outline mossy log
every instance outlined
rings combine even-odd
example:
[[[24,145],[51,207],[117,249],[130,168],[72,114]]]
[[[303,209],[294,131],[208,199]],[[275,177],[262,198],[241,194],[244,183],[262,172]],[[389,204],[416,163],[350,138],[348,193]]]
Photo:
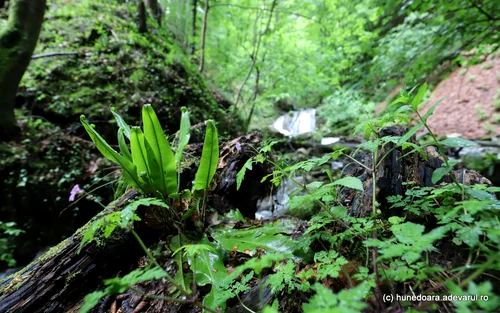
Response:
[[[8,277],[0,283],[0,312],[67,312],[89,292],[99,286],[103,279],[115,276],[121,271],[131,270],[140,256],[140,247],[130,244],[133,239],[129,233],[118,229],[111,239],[103,242],[93,242],[85,245],[79,254],[78,251],[82,237],[90,224],[94,221],[125,205],[128,200],[132,199],[137,195],[137,191],[130,191],[110,205],[87,224],[75,232],[73,236],[63,241],[20,271]]]
[[[394,149],[394,144],[387,144],[383,149],[379,149],[378,153],[379,159],[388,153],[375,172],[376,181],[375,186],[376,199],[378,205],[385,217],[401,214],[397,209],[390,209],[386,197],[398,195],[404,196],[407,189],[417,186],[425,187],[434,185],[431,180],[434,170],[442,166],[444,161],[434,146],[428,146],[424,150],[427,155],[427,160],[417,152],[409,153],[413,148],[403,149],[399,147]],[[365,168],[372,168],[373,161],[371,154],[361,152],[353,156],[366,167],[352,162],[344,171],[344,175],[358,177],[363,181],[363,192],[347,188],[340,194],[340,201],[349,208],[350,213],[355,216],[362,217],[371,216],[373,209],[373,173]],[[481,184],[491,185],[490,181],[475,171],[467,169],[457,164],[450,174],[455,176],[456,180],[464,185]],[[402,127],[386,127],[381,132],[380,136],[403,136],[407,130]],[[452,183],[450,175],[445,175],[437,184],[444,182]],[[415,137],[411,137],[409,141],[416,143]],[[404,184],[411,182],[413,184]]]
[[[110,238],[90,242],[84,245],[80,253],[78,251],[82,237],[91,223],[114,211],[119,210],[139,194],[133,189],[109,205],[82,228],[23,269],[0,282],[0,313],[29,312],[76,312],[81,305],[83,296],[101,287],[103,279],[125,274],[137,267],[139,259],[144,253],[132,235],[128,231],[116,229]],[[236,190],[236,175],[246,161],[254,155],[261,138],[259,134],[254,132],[221,144],[221,154],[214,187],[209,196],[209,205],[222,213],[239,206],[245,210],[245,215],[253,216],[259,195],[264,195],[267,191],[266,185],[260,184],[260,180],[272,170],[269,164],[261,164],[253,168],[245,178],[239,191]],[[151,244],[159,241],[160,237],[166,234],[150,227],[147,222],[137,222],[135,229],[146,244]],[[194,161],[183,173],[183,178],[191,182],[197,167]],[[201,155],[202,144],[193,144],[187,149],[188,155],[195,156]],[[148,212],[139,213],[143,216]]]

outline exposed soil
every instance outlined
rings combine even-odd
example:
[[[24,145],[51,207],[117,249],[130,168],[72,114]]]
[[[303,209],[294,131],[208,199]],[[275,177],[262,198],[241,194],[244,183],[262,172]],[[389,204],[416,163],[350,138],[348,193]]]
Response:
[[[441,99],[445,98],[436,108],[433,115],[429,118],[428,123],[432,131],[440,135],[459,134],[462,138],[477,139],[486,137],[497,136],[500,134],[500,127],[498,119],[500,112],[500,108],[495,109],[493,103],[499,92],[500,70],[500,58],[486,60],[484,63],[464,68],[457,68],[433,90],[430,100],[422,110],[424,112],[428,110],[432,104]]]

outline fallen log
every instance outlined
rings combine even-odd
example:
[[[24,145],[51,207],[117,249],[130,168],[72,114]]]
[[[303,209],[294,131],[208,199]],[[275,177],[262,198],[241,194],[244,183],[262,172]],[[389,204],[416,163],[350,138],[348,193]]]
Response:
[[[110,205],[70,237],[53,248],[20,271],[8,277],[0,282],[0,313],[43,312],[76,312],[81,305],[84,296],[102,286],[103,279],[110,278],[130,271],[137,267],[139,258],[145,254],[131,234],[125,230],[117,229],[108,240],[93,241],[84,245],[80,253],[77,253],[83,236],[91,223],[123,207],[139,194],[132,189]],[[258,164],[243,180],[240,190],[236,191],[236,175],[246,161],[254,155],[261,138],[258,133],[254,132],[221,144],[219,166],[215,180],[215,186],[209,195],[209,206],[222,213],[238,207],[247,216],[254,215],[258,198],[267,192],[266,185],[260,184],[261,179],[272,171],[270,164]],[[134,229],[146,243],[158,242],[160,236],[166,236],[165,231],[160,232],[150,228],[148,222],[137,222]],[[189,183],[184,186],[188,189],[196,171],[196,164],[192,163],[183,171],[182,178]],[[192,157],[201,155],[202,144],[193,144],[185,150]],[[142,212],[142,216],[146,216],[148,212]]]
[[[0,283],[0,312],[66,312],[76,303],[80,301],[89,291],[94,289],[101,284],[103,279],[114,276],[121,271],[131,270],[135,265],[137,259],[141,253],[140,247],[129,243],[134,239],[127,232],[120,230],[112,237],[116,240],[105,241],[102,245],[98,245],[94,242],[86,245],[78,255],[77,251],[84,233],[89,224],[123,206],[138,194],[134,191],[130,191],[109,206],[73,235],[56,246],[20,271],[8,277]]]

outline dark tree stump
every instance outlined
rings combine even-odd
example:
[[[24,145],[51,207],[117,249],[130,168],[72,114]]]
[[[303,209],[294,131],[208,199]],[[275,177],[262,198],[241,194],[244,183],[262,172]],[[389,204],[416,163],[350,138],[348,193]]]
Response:
[[[405,150],[400,147],[393,150],[376,170],[376,199],[385,217],[398,214],[398,210],[388,210],[387,196],[404,195],[406,190],[414,186],[406,186],[402,183],[414,181],[417,186],[425,187],[434,185],[431,180],[433,171],[442,165],[443,161],[435,147],[429,146],[424,148],[429,160],[424,159],[418,152],[414,152],[402,158],[402,156],[411,151],[411,147]],[[372,212],[373,190],[372,173],[358,164],[351,163],[344,173],[348,176],[356,176],[362,180],[364,188],[363,193],[346,187],[340,195],[340,201],[346,205],[352,215],[360,217],[370,216]],[[466,185],[477,184],[486,184],[491,185],[490,181],[476,172],[457,165],[451,174],[455,176],[457,181]],[[387,127],[381,131],[381,136],[403,136],[407,131],[402,127]],[[372,168],[372,157],[370,153],[364,152],[356,154],[355,158],[367,167]],[[389,144],[378,151],[379,158],[389,152],[395,145]],[[447,175],[436,184],[443,182],[452,183],[451,178]],[[410,141],[416,143],[414,136]]]

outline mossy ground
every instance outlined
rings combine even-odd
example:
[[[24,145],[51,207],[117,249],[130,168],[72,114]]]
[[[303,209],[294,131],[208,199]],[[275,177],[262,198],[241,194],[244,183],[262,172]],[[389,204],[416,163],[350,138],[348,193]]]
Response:
[[[154,20],[148,20],[149,28],[147,33],[139,33],[136,24],[136,9],[132,2],[55,0],[49,2],[35,55],[56,52],[74,52],[78,53],[33,59],[21,83],[16,101],[16,114],[22,129],[22,139],[0,146],[0,173],[3,179],[0,183],[3,192],[0,196],[2,220],[15,222],[25,233],[16,239],[16,256],[20,264],[26,264],[40,249],[57,243],[72,233],[103,208],[98,202],[105,205],[113,199],[112,184],[91,193],[97,197],[85,198],[70,208],[68,199],[71,188],[77,183],[87,192],[118,178],[115,167],[103,159],[88,138],[78,118],[83,114],[111,144],[116,142],[117,128],[110,112],[113,106],[130,125],[139,125],[142,104],[151,103],[167,133],[173,134],[178,130],[182,105],[188,107],[193,124],[212,118],[216,120],[221,135],[231,136],[240,131],[242,123],[236,118],[228,118],[222,107],[221,99],[215,100],[213,92],[206,85],[196,67],[183,52],[173,44],[166,28],[159,27]]]

